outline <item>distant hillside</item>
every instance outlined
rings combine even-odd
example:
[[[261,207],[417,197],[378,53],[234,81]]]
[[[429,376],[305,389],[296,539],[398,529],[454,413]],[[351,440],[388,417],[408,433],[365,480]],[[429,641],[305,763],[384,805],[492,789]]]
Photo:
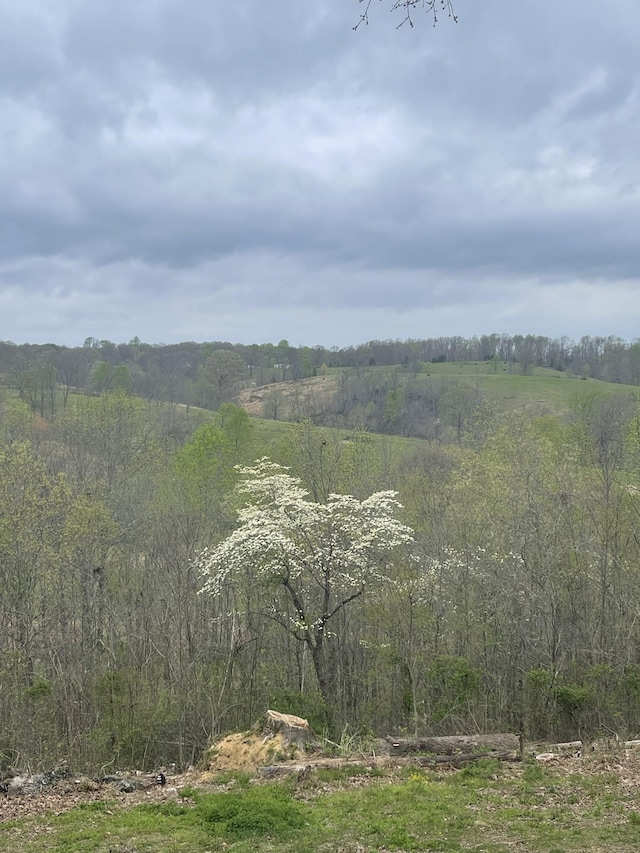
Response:
[[[18,394],[40,417],[52,421],[73,393],[99,394],[118,390],[156,404],[182,405],[216,411],[223,402],[237,401],[256,417],[278,422],[308,419],[318,425],[348,429],[362,427],[371,432],[446,442],[458,441],[479,406],[488,405],[498,411],[524,407],[542,413],[566,414],[574,405],[575,398],[603,394],[633,395],[640,386],[640,343],[628,343],[616,338],[582,338],[579,342],[528,335],[491,335],[468,339],[451,337],[416,341],[375,341],[342,349],[293,347],[285,340],[272,344],[236,345],[227,342],[148,344],[135,339],[124,345],[88,338],[83,347],[67,348],[53,344],[20,346],[0,341],[0,386]]]
[[[364,427],[371,432],[449,442],[458,440],[480,406],[490,406],[493,411],[527,410],[537,414],[566,415],[577,408],[582,408],[587,399],[592,402],[612,396],[635,397],[640,392],[637,387],[577,376],[547,368],[532,367],[525,376],[517,364],[449,362],[425,365],[420,372],[413,372],[401,366],[334,369],[321,376],[243,388],[235,400],[254,417],[280,422],[307,418],[319,425],[349,429]]]
[[[254,385],[243,389],[236,395],[236,402],[246,410],[253,417],[287,421],[304,417],[316,420],[327,409],[339,386],[339,376],[335,374],[272,383],[267,385]]]

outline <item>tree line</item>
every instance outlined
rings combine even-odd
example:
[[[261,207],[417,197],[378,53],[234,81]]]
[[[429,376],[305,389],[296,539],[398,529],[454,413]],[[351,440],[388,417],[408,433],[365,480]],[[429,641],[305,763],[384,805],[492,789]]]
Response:
[[[640,342],[630,343],[616,337],[583,337],[577,342],[532,335],[491,334],[473,338],[449,337],[400,341],[373,341],[345,348],[293,347],[285,339],[277,344],[238,345],[227,342],[148,344],[135,338],[125,345],[88,337],[82,347],[63,347],[53,344],[16,344],[0,341],[0,372],[33,410],[51,421],[59,407],[64,407],[72,391],[81,390],[91,393],[127,391],[150,401],[200,406],[213,409],[233,399],[239,388],[249,385],[262,386],[283,381],[307,378],[338,368],[358,374],[365,368],[395,367],[409,374],[427,371],[430,363],[443,362],[501,363],[526,375],[534,367],[547,367],[579,376],[632,385],[640,385]]]
[[[447,443],[461,443],[464,428],[484,404],[487,374],[528,376],[534,367],[553,366],[570,377],[609,379],[614,387],[618,382],[637,383],[635,370],[638,346],[612,338],[584,338],[577,344],[543,338],[492,335],[473,339],[447,338],[418,341],[370,342],[362,347],[339,350],[292,348],[286,343],[237,347],[222,343],[147,346],[136,339],[124,346],[88,338],[83,348],[0,344],[0,373],[5,387],[15,390],[32,411],[51,423],[78,392],[95,395],[118,392],[140,397],[156,408],[167,407],[174,412],[182,406],[216,410],[225,403],[242,401],[243,395],[261,395],[258,414],[268,419],[291,421],[312,420],[316,425],[348,429],[363,428],[373,432]],[[463,367],[466,359],[467,369],[441,374],[441,363],[454,360]],[[320,388],[296,380],[327,373]]]

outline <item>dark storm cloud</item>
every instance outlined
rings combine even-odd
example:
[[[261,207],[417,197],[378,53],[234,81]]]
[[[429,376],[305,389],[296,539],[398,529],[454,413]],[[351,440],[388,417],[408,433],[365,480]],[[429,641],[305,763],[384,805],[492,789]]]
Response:
[[[158,0],[142,3],[69,0],[27,0],[0,8],[0,308],[15,331],[0,329],[0,337],[55,336],[69,325],[106,324],[85,334],[116,338],[136,335],[144,323],[148,340],[195,338],[209,328],[202,316],[218,317],[246,338],[295,337],[285,328],[340,328],[353,342],[370,336],[403,337],[411,312],[438,311],[439,321],[462,324],[471,304],[477,333],[487,332],[497,317],[508,325],[536,312],[530,293],[543,294],[537,304],[574,324],[576,289],[583,288],[582,306],[616,324],[600,331],[621,333],[635,308],[612,316],[593,293],[607,287],[619,294],[608,305],[620,305],[640,284],[640,251],[634,225],[640,213],[639,109],[640,65],[634,40],[640,8],[620,0],[607,5],[569,0],[549,13],[531,0],[511,4],[457,0],[458,26],[443,18],[436,29],[416,10],[416,27],[397,30],[387,2],[373,4],[370,26],[352,31],[361,7],[350,0],[225,4]],[[42,319],[22,317],[31,292],[42,304]],[[580,314],[581,326],[559,332],[579,336],[592,315]],[[328,304],[352,319],[326,320]],[[395,326],[380,334],[377,316]],[[314,325],[310,312],[322,313],[324,325]]]

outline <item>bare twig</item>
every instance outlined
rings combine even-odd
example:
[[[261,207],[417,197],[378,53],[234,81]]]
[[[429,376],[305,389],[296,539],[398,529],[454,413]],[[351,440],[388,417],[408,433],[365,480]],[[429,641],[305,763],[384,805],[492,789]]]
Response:
[[[411,28],[414,25],[411,13],[415,6],[422,5],[426,12],[431,14],[434,27],[438,22],[438,15],[442,12],[446,12],[448,16],[457,24],[458,19],[454,11],[453,0],[393,0],[390,11],[404,10],[405,16],[395,28],[399,28],[407,22]],[[359,2],[365,4],[364,10],[360,15],[359,21],[352,29],[357,30],[363,23],[368,26],[369,20],[369,13],[373,0],[359,0]]]

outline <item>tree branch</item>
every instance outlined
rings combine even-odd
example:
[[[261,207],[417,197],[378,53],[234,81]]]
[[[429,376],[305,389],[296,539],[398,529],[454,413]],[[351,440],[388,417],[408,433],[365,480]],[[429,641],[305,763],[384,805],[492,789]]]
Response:
[[[400,9],[404,9],[405,16],[396,28],[400,28],[403,24],[408,23],[410,27],[414,26],[411,14],[412,9],[421,4],[427,13],[431,13],[433,20],[433,26],[437,25],[439,11],[445,12],[456,24],[458,21],[453,4],[453,0],[393,0],[390,11],[394,12]],[[369,20],[369,11],[372,4],[373,0],[359,0],[360,3],[366,4],[364,10],[361,14],[358,22],[352,29],[357,30],[363,23],[368,26]]]
[[[360,589],[351,595],[344,599],[334,607],[330,614],[323,618],[323,624],[329,621],[337,612],[348,604],[362,595],[364,591],[363,586]]]

